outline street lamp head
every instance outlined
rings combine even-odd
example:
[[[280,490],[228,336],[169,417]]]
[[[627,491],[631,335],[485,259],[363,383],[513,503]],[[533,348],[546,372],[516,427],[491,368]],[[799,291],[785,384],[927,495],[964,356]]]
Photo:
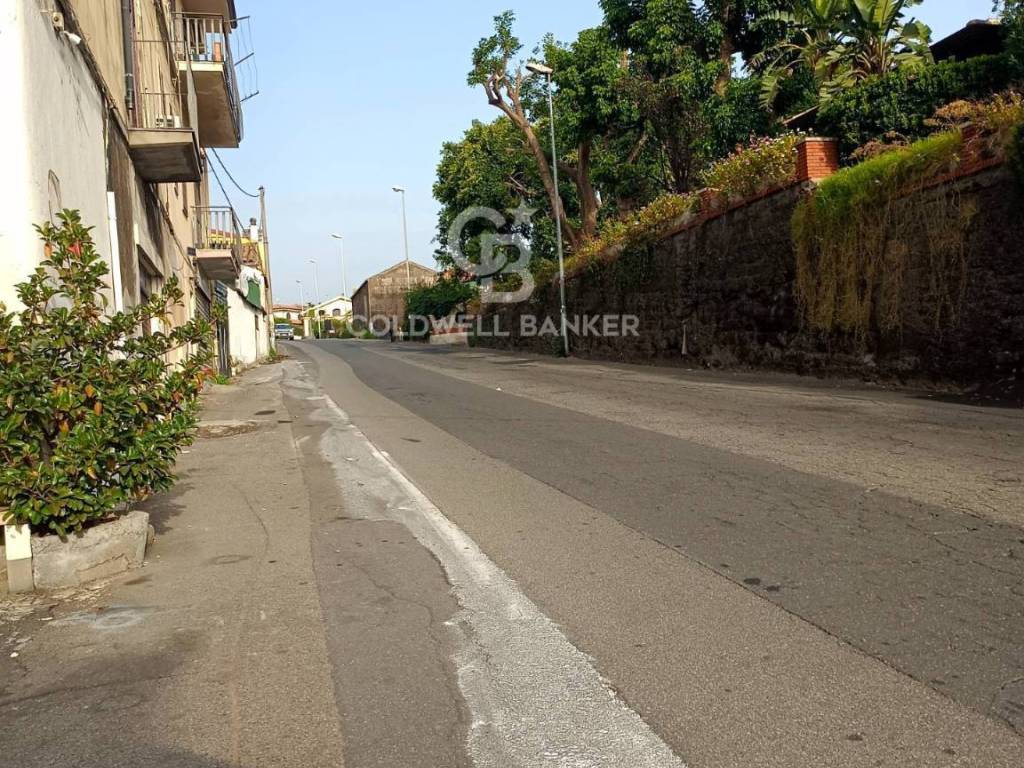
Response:
[[[403,187],[399,186],[393,186],[393,191],[397,193],[405,193],[406,191],[407,190]]]
[[[526,69],[535,74],[547,77],[550,77],[553,73],[553,69],[539,62],[531,61],[526,64]]]
[[[331,237],[338,240],[342,240],[343,236],[337,233],[333,233],[332,232]]]

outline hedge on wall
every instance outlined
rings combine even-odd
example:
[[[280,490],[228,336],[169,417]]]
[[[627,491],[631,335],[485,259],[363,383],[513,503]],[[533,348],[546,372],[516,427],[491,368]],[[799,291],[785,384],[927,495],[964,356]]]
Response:
[[[868,81],[837,96],[822,106],[817,121],[817,130],[820,135],[839,138],[843,156],[847,158],[860,146],[894,132],[912,140],[925,137],[932,132],[925,123],[942,106],[958,99],[979,99],[1008,88],[1014,81],[1016,69],[1007,55],[978,57],[964,62],[943,62],[916,73],[898,71]]]

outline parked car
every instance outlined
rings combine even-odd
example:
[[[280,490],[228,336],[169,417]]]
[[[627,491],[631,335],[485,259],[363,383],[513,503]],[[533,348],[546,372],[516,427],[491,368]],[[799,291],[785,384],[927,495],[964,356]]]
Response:
[[[290,324],[275,324],[275,338],[279,340],[288,340],[290,341],[295,339],[294,327]]]

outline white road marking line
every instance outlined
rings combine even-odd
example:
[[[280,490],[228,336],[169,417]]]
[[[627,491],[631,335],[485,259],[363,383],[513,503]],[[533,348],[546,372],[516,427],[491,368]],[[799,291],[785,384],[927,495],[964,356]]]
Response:
[[[683,768],[684,763],[604,682],[589,658],[574,647],[553,622],[543,614],[461,529],[445,517],[385,453],[377,448],[352,425],[347,414],[327,397],[327,426],[321,444],[322,455],[333,466],[340,481],[358,471],[367,487],[388,501],[384,515],[405,525],[420,543],[430,550],[442,565],[462,610],[449,624],[457,647],[455,658],[459,687],[474,720],[468,734],[468,750],[476,768]],[[369,453],[384,472],[375,472],[368,462],[356,463],[345,460],[361,449]]]

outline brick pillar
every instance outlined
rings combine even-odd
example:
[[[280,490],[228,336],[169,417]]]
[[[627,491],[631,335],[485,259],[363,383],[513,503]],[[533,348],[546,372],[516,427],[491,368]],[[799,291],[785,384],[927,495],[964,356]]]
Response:
[[[839,153],[837,140],[828,138],[808,137],[799,143],[797,147],[797,178],[799,182],[812,181],[820,181],[836,173],[839,168]]]

